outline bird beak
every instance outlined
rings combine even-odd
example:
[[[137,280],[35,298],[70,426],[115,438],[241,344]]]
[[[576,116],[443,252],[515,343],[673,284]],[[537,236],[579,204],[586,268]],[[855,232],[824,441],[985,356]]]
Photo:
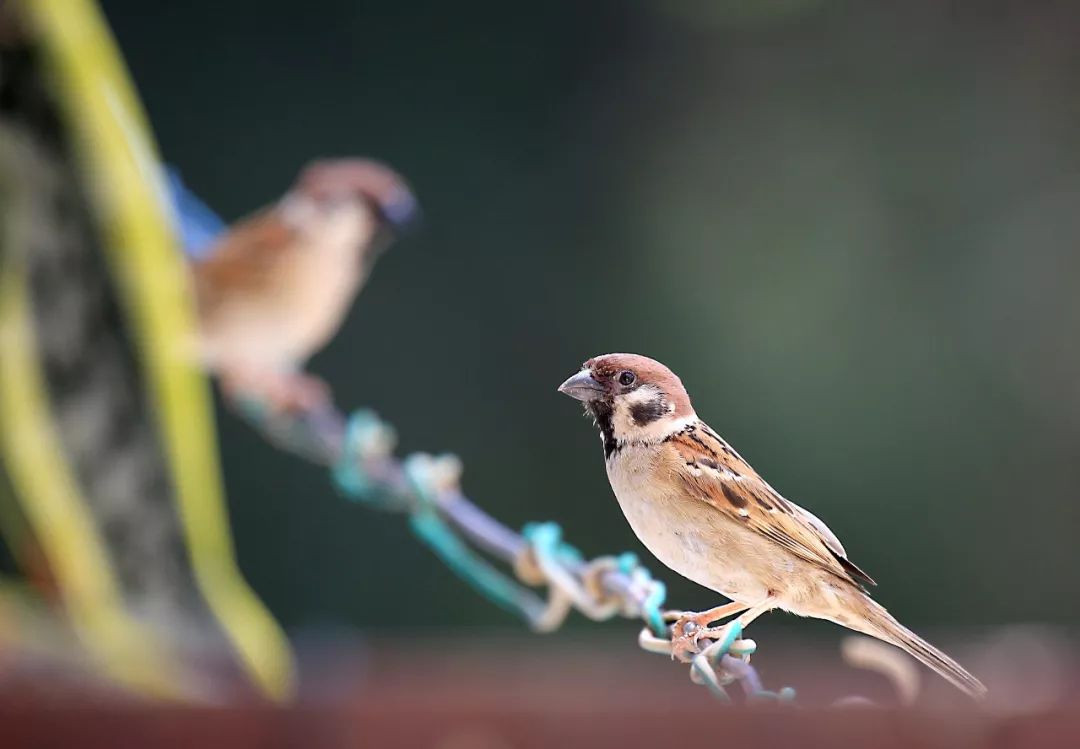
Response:
[[[422,222],[422,213],[418,203],[412,193],[404,189],[395,189],[386,199],[380,202],[379,209],[384,219],[397,234],[407,234],[416,231]]]
[[[559,386],[558,391],[580,401],[587,402],[600,398],[604,392],[604,388],[596,381],[588,370],[583,370],[569,378]]]

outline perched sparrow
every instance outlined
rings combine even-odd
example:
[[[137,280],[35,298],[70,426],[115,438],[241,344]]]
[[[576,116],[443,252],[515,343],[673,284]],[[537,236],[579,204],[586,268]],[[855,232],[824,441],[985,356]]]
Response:
[[[335,334],[379,253],[418,216],[417,203],[403,179],[384,165],[358,158],[317,161],[305,168],[292,189],[275,204],[238,223],[216,241],[204,257],[192,263],[200,326],[198,348],[204,366],[220,375],[226,392],[257,392],[281,407],[309,407],[326,397],[322,382],[299,372],[305,362]]]
[[[600,429],[609,480],[624,514],[639,539],[660,561],[684,577],[728,597],[733,602],[699,614],[686,614],[673,626],[674,651],[680,658],[696,651],[696,639],[711,622],[737,614],[743,628],[763,613],[778,608],[798,615],[828,620],[898,646],[971,696],[982,697],[987,689],[955,661],[906,628],[869,597],[864,587],[875,582],[849,560],[839,540],[818,517],[780,496],[717,433],[699,419],[679,378],[658,361],[632,354],[609,354],[588,360],[580,371],[561,384],[559,391],[581,401]]]

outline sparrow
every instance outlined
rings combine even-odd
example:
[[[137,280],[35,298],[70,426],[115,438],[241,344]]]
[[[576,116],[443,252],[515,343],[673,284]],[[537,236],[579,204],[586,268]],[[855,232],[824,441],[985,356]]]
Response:
[[[328,400],[327,389],[319,379],[301,373],[305,362],[333,337],[380,254],[419,218],[418,203],[404,179],[385,165],[370,160],[347,158],[315,161],[302,170],[294,185],[279,201],[232,226],[190,263],[198,312],[198,356],[205,367],[219,376],[226,394],[260,394],[279,408],[312,408]]]
[[[762,614],[777,608],[801,616],[828,620],[899,647],[972,697],[984,697],[987,688],[957,662],[908,629],[868,595],[867,587],[876,583],[849,559],[839,539],[817,516],[779,495],[729,444],[697,416],[681,380],[661,362],[635,354],[609,354],[590,359],[557,390],[582,402],[600,430],[608,478],[622,511],[639,540],[658,560],[679,574],[730,599],[730,603],[700,613],[684,613],[672,627],[673,655],[687,661],[697,652],[697,640],[711,623],[736,615],[743,629]]]

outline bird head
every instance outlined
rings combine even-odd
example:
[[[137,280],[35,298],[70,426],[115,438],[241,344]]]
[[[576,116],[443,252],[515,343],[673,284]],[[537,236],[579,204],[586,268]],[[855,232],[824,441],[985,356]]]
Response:
[[[633,442],[644,443],[658,441],[679,430],[697,418],[680,379],[669,369],[658,361],[635,354],[608,354],[589,359],[582,366],[581,370],[566,380],[559,388],[559,392],[581,401],[600,428],[606,447]]]
[[[404,179],[389,167],[376,161],[352,158],[318,160],[308,165],[300,174],[294,192],[307,198],[315,205],[326,210],[335,210],[343,206],[362,206],[372,211],[380,226],[396,235],[411,231],[420,221],[420,210],[418,202]]]

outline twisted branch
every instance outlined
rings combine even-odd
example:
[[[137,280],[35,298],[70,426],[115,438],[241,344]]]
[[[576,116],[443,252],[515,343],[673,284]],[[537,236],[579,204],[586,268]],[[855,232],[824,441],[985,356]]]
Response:
[[[269,408],[253,395],[245,395],[234,404],[241,415],[276,446],[330,468],[334,484],[349,499],[376,509],[407,514],[414,533],[458,575],[493,602],[524,618],[535,631],[549,632],[559,628],[573,609],[596,621],[617,617],[641,619],[644,623],[637,642],[645,651],[672,656],[670,623],[684,612],[662,609],[667,590],[631,553],[588,560],[561,538],[561,529],[554,522],[531,524],[518,533],[484,512],[464,495],[460,486],[462,463],[454,456],[417,453],[400,460],[393,455],[397,439],[392,428],[370,411],[358,411],[348,418],[330,405],[312,412],[283,412]],[[792,700],[793,690],[766,691],[749,660],[757,645],[751,640],[742,640],[737,620],[726,627],[702,631],[703,648],[691,660],[691,679],[724,701],[732,700],[725,687],[738,682],[746,699]],[[487,557],[495,558],[510,568],[512,576],[494,566]],[[547,587],[546,599],[538,595],[533,588]]]

